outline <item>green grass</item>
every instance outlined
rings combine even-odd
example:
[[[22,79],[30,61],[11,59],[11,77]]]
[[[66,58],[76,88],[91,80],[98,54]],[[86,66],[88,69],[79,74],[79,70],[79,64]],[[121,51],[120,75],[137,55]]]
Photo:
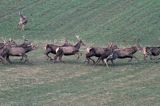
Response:
[[[75,35],[79,35],[87,45],[94,45],[105,46],[108,42],[113,41],[122,47],[134,44],[138,39],[142,45],[159,45],[160,39],[159,35],[160,31],[160,0],[46,0],[0,0],[0,36],[7,39],[11,37],[19,42],[22,38],[24,36],[40,46],[39,49],[28,54],[29,55],[30,63],[19,63],[17,58],[12,58],[13,64],[5,64],[7,65],[0,64],[0,106],[77,106],[152,106],[160,106],[160,62],[156,63],[151,61],[144,62],[141,53],[137,53],[136,56],[141,60],[138,62],[134,61],[130,63],[125,60],[117,60],[115,66],[108,68],[100,64],[96,66],[84,64],[84,54],[81,59],[77,61],[75,57],[64,57],[63,59],[66,63],[58,63],[54,64],[45,60],[44,51],[42,48],[46,42],[51,42],[61,40],[65,37],[72,42],[76,41]],[[25,32],[17,30],[18,14],[19,10],[22,10],[23,12],[29,19]]]

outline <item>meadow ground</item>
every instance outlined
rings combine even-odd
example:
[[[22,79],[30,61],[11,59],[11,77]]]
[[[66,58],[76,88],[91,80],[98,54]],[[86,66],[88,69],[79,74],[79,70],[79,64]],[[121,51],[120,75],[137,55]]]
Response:
[[[84,64],[84,55],[77,61],[75,57],[63,57],[64,63],[58,63],[54,64],[45,59],[43,46],[44,46],[46,42],[51,42],[61,40],[65,37],[72,42],[76,41],[75,35],[79,35],[87,45],[93,45],[104,46],[111,41],[115,42],[122,47],[132,45],[138,40],[143,45],[159,45],[160,41],[159,32],[160,34],[160,1],[156,0],[46,0],[0,0],[0,36],[7,39],[11,37],[17,41],[22,41],[23,36],[39,45],[38,49],[28,54],[29,56],[30,62],[25,64],[18,61],[18,58],[11,58],[14,64],[5,64],[7,65],[0,64],[0,106],[104,106],[160,106],[160,60],[156,63],[151,61],[144,62],[142,54],[137,52],[136,56],[139,58],[139,62],[135,61],[128,63],[127,60],[117,60],[115,65],[108,68],[100,64],[95,66],[91,64],[91,65]],[[20,31],[16,28],[18,20],[18,10],[22,10],[29,20],[25,31]],[[80,50],[84,52],[84,47]]]

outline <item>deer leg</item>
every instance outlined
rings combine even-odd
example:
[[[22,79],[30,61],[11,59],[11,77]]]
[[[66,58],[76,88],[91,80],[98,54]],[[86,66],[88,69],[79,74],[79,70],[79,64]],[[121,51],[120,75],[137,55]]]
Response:
[[[3,65],[5,62],[6,62],[4,58],[1,56],[0,55],[0,59]]]
[[[147,55],[144,54],[144,59],[146,62]]]
[[[53,60],[49,55],[50,52],[45,52],[46,57],[47,55],[47,60]]]
[[[79,60],[79,56],[80,57],[78,52],[77,54],[76,52],[77,56],[77,60]]]
[[[131,56],[137,60],[138,63],[139,61],[139,59],[135,56]]]
[[[23,62],[29,62],[28,57],[26,54],[22,55],[25,57],[25,61]]]
[[[21,30],[24,31],[24,29],[25,25],[23,24],[22,23]]]
[[[75,54],[77,54],[77,59],[78,61],[81,55],[82,57],[82,53],[79,52]]]
[[[101,60],[103,59],[100,57],[99,56],[96,62],[97,65],[100,61]]]
[[[59,61],[61,62],[65,62],[62,60],[62,56],[63,56],[64,55],[59,56]]]
[[[56,63],[58,56],[59,55],[55,55],[53,61],[53,63]]]
[[[92,60],[93,64],[97,63],[91,58],[88,59]]]
[[[87,62],[88,65],[90,62],[89,56],[88,58],[86,55],[86,58],[84,62],[85,64]]]
[[[153,61],[153,59],[152,55],[149,55],[151,61],[152,59]]]
[[[105,64],[104,59],[101,60],[103,64]]]
[[[18,26],[19,28],[17,29],[22,30],[22,24],[19,24]]]
[[[85,60],[84,63],[88,62],[87,63],[88,65],[90,62],[89,57],[91,57],[86,54],[85,56]]]
[[[133,58],[133,56],[128,56],[125,58],[131,58],[127,61],[130,62],[131,62]]]
[[[156,64],[157,63],[158,63],[159,58],[157,57],[154,58]]]
[[[114,62],[112,58],[111,60],[110,60],[113,65],[114,65]]]
[[[87,62],[89,65],[90,61],[90,59],[93,63],[94,65],[95,63],[95,61],[90,57],[86,57],[86,61],[84,62]]]
[[[104,59],[103,59],[105,63],[106,66],[109,67],[108,63],[108,59],[106,58]]]
[[[9,58],[9,54],[8,56],[7,54],[6,59],[8,63],[12,63]]]
[[[24,58],[24,56],[21,56],[23,57],[19,60],[22,62]]]
[[[20,25],[18,23],[17,25],[17,29],[20,29]]]

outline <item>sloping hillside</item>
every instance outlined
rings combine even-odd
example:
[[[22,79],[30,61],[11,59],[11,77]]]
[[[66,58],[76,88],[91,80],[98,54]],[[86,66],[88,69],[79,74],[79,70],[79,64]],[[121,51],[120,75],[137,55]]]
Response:
[[[1,36],[17,38],[25,35],[30,38],[39,39],[51,39],[60,38],[65,36],[69,39],[73,39],[74,34],[78,34],[85,39],[91,42],[93,41],[99,43],[110,41],[125,42],[131,43],[135,41],[135,39],[139,39],[145,44],[153,44],[153,41],[155,44],[159,43],[159,34],[158,36],[160,25],[160,11],[159,13],[160,1],[158,0],[60,0],[62,1],[56,0],[34,0],[30,1],[22,0],[16,0],[12,1],[0,0],[0,27],[1,31],[0,34]],[[22,10],[25,15],[29,17],[29,22],[24,32],[17,31],[16,27],[18,20],[18,10]]]
[[[61,40],[65,37],[71,41],[76,41],[74,35],[80,35],[86,44],[91,44],[103,46],[110,41],[116,42],[120,47],[133,44],[138,40],[143,45],[160,45],[160,39],[159,35],[160,31],[160,0],[0,0],[0,37],[5,38],[12,38],[19,42],[20,40],[22,43],[22,36],[24,36],[30,40],[34,41],[34,43],[39,44],[39,48],[31,53],[28,53],[29,63],[25,63],[19,62],[18,58],[11,57],[12,64],[0,64],[0,106],[160,106],[160,61],[158,60],[157,62],[149,60],[146,63],[143,59],[143,55],[139,52],[134,56],[138,57],[139,61],[134,60],[129,63],[127,59],[121,60],[116,60],[114,65],[109,64],[110,68],[106,67],[101,63],[97,65],[83,63],[85,58],[84,53],[80,60],[76,60],[75,56],[67,57],[63,57],[64,63],[58,63],[54,64],[46,59],[44,55],[44,51],[41,46],[47,41],[56,39]],[[18,12],[21,11],[28,17],[29,21],[24,32],[17,30],[17,24],[19,20]]]

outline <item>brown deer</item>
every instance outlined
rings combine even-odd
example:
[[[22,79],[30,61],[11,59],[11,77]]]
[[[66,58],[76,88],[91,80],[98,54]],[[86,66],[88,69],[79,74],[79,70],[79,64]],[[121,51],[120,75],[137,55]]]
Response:
[[[110,42],[106,48],[98,47],[88,47],[86,50],[86,61],[84,62],[90,63],[90,59],[95,65],[95,63],[99,63],[101,59],[104,64],[103,58],[106,56],[110,55],[110,52],[113,52],[111,51],[118,48],[118,46],[117,45],[111,42],[111,44]],[[92,56],[97,57],[98,57],[97,61],[96,62],[90,57],[94,57]]]
[[[153,55],[154,57],[160,55],[160,47],[144,47],[140,50],[142,51],[144,56],[144,59],[145,61],[148,56],[150,57],[150,60],[153,60]]]
[[[79,40],[78,41],[75,45],[71,46],[73,45],[69,46],[62,46],[57,48],[56,51],[56,56],[54,58],[54,62],[56,62],[58,57],[59,57],[59,60],[62,61],[62,57],[63,55],[66,56],[74,55],[78,55],[77,59],[79,59],[79,54],[80,56],[79,50],[82,44],[84,47],[85,45],[81,39],[80,40],[79,36],[77,36],[75,37]]]
[[[24,30],[24,28],[28,21],[27,17],[21,14],[21,12],[19,12],[19,16],[20,16],[18,24],[18,28],[21,30]]]
[[[6,57],[9,52],[9,49],[14,46],[16,45],[15,41],[14,41],[11,39],[10,39],[7,41],[3,40],[3,43],[0,43],[0,60],[2,63],[6,63],[7,61],[6,62]]]
[[[108,64],[109,59],[112,63],[113,64],[114,64],[113,60],[118,59],[130,58],[129,62],[133,60],[131,59],[134,58],[138,61],[138,60],[134,55],[137,51],[141,49],[142,48],[138,45],[133,45],[135,46],[132,46],[128,48],[122,48],[113,50],[113,51],[109,56],[104,59],[104,60],[107,66]]]
[[[43,53],[47,56],[47,60],[53,60],[51,56],[49,56],[50,53],[55,54],[56,54],[56,49],[60,47],[64,47],[62,46],[66,47],[69,46],[73,46],[73,45],[69,43],[67,39],[65,37],[65,41],[63,45],[47,44],[45,46],[45,53]]]
[[[26,47],[22,47],[18,46],[20,47],[17,46],[13,47],[10,45],[8,45],[7,50],[8,48],[8,52],[6,54],[6,59],[10,64],[11,62],[9,58],[10,56],[14,56],[23,57],[21,59],[22,61],[24,57],[25,59],[24,63],[25,62],[29,60],[28,59],[27,57],[29,57],[25,54],[33,50],[37,49],[37,46],[36,46],[32,44],[28,45],[24,46]]]

